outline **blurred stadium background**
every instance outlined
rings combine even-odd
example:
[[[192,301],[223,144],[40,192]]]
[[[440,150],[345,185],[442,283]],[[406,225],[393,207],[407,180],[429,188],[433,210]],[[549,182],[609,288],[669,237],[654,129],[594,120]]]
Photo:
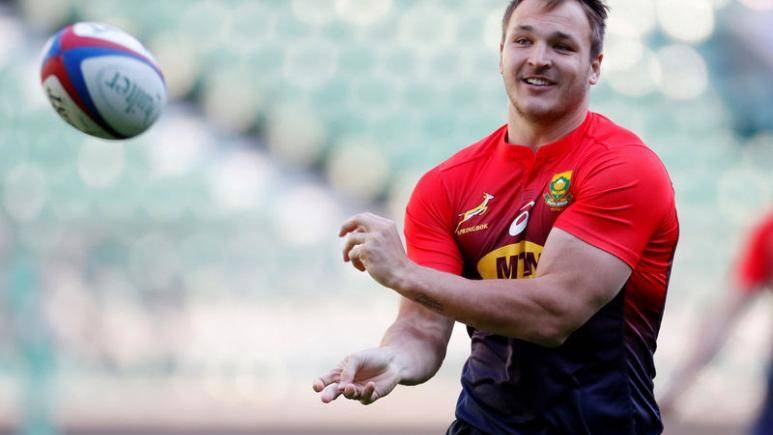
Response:
[[[8,0],[0,2],[0,307],[0,433],[29,434],[296,433],[441,433],[452,419],[459,373],[469,345],[462,328],[456,328],[444,369],[424,387],[397,389],[390,398],[368,407],[345,402],[322,406],[310,383],[349,352],[375,345],[395,314],[397,298],[341,262],[337,227],[348,214],[367,209],[400,219],[412,185],[423,171],[504,123],[505,98],[497,68],[500,17],[506,0]],[[744,230],[773,202],[773,85],[773,0],[613,0],[601,83],[593,92],[592,108],[639,133],[667,163],[676,186],[682,231],[657,357],[660,388],[695,331],[697,321],[721,292]],[[39,86],[38,57],[46,38],[64,24],[85,20],[111,23],[137,36],[154,52],[165,73],[172,102],[156,126],[147,134],[125,143],[89,139],[62,122],[48,105]],[[666,433],[739,433],[760,399],[772,321],[764,302],[740,326],[723,354],[700,379]]]

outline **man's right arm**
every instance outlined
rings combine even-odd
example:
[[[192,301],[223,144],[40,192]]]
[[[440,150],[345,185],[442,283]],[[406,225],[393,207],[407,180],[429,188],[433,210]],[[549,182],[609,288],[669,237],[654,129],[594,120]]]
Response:
[[[400,307],[396,319],[385,333],[379,346],[349,355],[335,368],[315,381],[313,388],[320,393],[321,400],[326,403],[336,399],[339,395],[368,404],[390,393],[397,384],[416,385],[430,379],[441,366],[454,324],[452,320],[409,299],[401,297]],[[431,170],[417,183],[406,210],[405,235],[409,254],[413,260],[426,266],[456,274],[461,273],[462,263],[461,255],[453,238],[453,228],[456,216],[451,208],[440,199],[448,197],[442,193],[443,186],[436,170]]]
[[[462,255],[453,236],[453,229],[456,222],[457,215],[447,201],[448,196],[439,171],[437,168],[427,172],[418,182],[406,207],[405,222],[405,241],[409,257],[414,261],[425,266],[458,275],[462,270]],[[404,368],[400,383],[404,385],[415,385],[425,382],[435,374],[443,362],[454,324],[453,320],[408,298],[400,297],[400,307],[396,320],[386,332],[380,346],[395,349],[399,366]]]
[[[398,384],[415,385],[430,379],[438,370],[445,356],[447,346],[453,327],[453,321],[407,299],[402,299],[400,309],[396,321],[387,329],[380,346],[351,354],[329,372],[316,380],[313,385],[313,389],[320,394],[321,400],[326,403],[333,401],[341,395],[349,399],[359,401],[364,404],[369,404],[389,394]]]

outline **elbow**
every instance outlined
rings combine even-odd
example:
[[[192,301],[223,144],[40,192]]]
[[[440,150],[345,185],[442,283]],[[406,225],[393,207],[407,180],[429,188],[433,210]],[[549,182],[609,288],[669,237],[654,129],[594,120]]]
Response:
[[[485,329],[503,336],[520,339],[547,348],[556,348],[561,346],[569,337],[573,331],[565,328],[560,328],[553,325],[547,325],[544,321],[543,323],[531,325],[531,327],[525,329],[521,326],[500,328],[492,327],[487,328],[472,325],[479,329]]]
[[[549,348],[556,348],[562,346],[576,330],[582,326],[590,317],[589,310],[585,307],[570,303],[565,299],[543,299],[541,304],[542,312],[537,321],[533,323],[533,327],[531,331],[533,336],[532,342],[541,346]]]
[[[554,333],[547,333],[542,331],[534,335],[531,341],[535,344],[548,348],[557,348],[563,345],[568,338],[570,334]]]
[[[547,338],[542,338],[534,343],[543,347],[553,349],[560,347],[565,342],[567,337],[545,337]]]
[[[577,328],[572,325],[552,319],[552,320],[544,323],[534,331],[530,341],[538,345],[548,348],[557,348],[563,345],[570,336]]]
[[[499,323],[491,322],[467,323],[475,328],[484,330],[504,336],[518,339],[548,348],[556,348],[562,346],[576,328],[571,327],[560,318],[552,316],[546,316],[540,319],[536,319],[532,318],[530,321],[524,322],[517,318]]]

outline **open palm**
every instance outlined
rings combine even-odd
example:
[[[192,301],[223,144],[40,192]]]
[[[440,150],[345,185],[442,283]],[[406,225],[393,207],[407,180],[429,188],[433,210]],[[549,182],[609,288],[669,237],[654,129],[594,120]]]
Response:
[[[314,390],[321,393],[321,400],[326,403],[336,399],[340,395],[352,400],[357,400],[364,404],[369,404],[380,398],[389,394],[400,381],[399,375],[392,352],[385,348],[372,348],[348,356],[335,368],[325,375],[317,379],[314,383]]]

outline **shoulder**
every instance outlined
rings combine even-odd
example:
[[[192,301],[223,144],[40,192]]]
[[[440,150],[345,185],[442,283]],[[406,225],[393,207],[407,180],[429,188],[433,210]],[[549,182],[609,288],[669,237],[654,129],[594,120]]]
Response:
[[[593,119],[591,127],[587,131],[588,138],[597,144],[608,147],[614,147],[617,145],[638,145],[645,146],[643,140],[636,134],[630,130],[617,124],[603,115],[597,113],[593,113]]]
[[[741,291],[747,293],[757,292],[773,283],[773,212],[770,212],[751,229],[737,262],[736,284]]]
[[[435,193],[444,186],[453,185],[458,180],[466,180],[469,176],[478,174],[480,167],[488,162],[496,151],[499,144],[506,132],[507,127],[505,124],[485,137],[461,149],[445,160],[424,173],[417,183],[414,193],[429,190]]]
[[[426,205],[430,203],[436,204],[449,201],[449,190],[456,192],[459,185],[464,185],[468,179],[479,175],[482,165],[486,164],[496,152],[498,145],[506,132],[507,125],[504,125],[485,137],[463,148],[444,161],[429,170],[421,176],[414,189],[409,204],[409,209],[420,204]]]
[[[496,152],[498,144],[502,141],[507,129],[507,125],[503,125],[485,137],[473,143],[466,146],[435,167],[438,172],[443,173],[458,171],[463,171],[479,162],[487,160],[492,154]]]
[[[637,135],[633,132],[616,124],[602,115],[594,114],[594,124],[587,132],[586,158],[584,160],[588,175],[603,171],[622,179],[628,179],[633,178],[652,181],[659,181],[670,186],[671,182],[667,169],[658,155]]]
[[[640,215],[647,215],[673,222],[672,228],[676,226],[676,206],[675,191],[672,181],[664,164],[654,151],[647,146],[636,134],[613,123],[599,114],[594,128],[589,129],[585,144],[580,152],[583,153],[576,168],[575,198],[579,201],[600,206],[608,213],[612,208],[626,207]]]
[[[746,244],[752,250],[756,251],[755,256],[769,256],[764,254],[773,254],[773,212],[770,212],[766,215],[754,225],[749,233],[748,240]]]
[[[773,211],[770,211],[758,222],[754,228],[754,234],[764,238],[769,237],[773,237]]]

